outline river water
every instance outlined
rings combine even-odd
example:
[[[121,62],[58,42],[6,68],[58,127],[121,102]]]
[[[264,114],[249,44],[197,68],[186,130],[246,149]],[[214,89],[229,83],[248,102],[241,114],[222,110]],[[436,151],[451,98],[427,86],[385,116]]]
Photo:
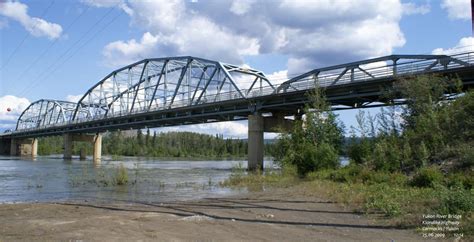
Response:
[[[246,168],[246,161],[228,160],[211,160],[197,161],[125,157],[114,160],[106,156],[100,165],[94,165],[90,160],[82,161],[78,160],[66,161],[59,156],[42,156],[33,160],[25,158],[4,156],[0,156],[0,203],[25,202],[36,202],[76,200],[108,200],[161,202],[181,200],[192,200],[207,197],[218,197],[246,193],[246,189],[231,189],[218,185],[231,175],[233,168],[238,167]],[[127,169],[129,184],[120,186],[112,184],[118,169],[121,164]],[[265,168],[274,167],[272,160],[265,160]]]

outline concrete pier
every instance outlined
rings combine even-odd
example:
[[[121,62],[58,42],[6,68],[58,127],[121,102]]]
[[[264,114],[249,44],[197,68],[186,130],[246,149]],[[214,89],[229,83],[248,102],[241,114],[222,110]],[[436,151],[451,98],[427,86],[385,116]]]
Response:
[[[254,171],[258,169],[263,170],[264,166],[263,160],[264,158],[264,132],[284,132],[289,131],[292,127],[294,121],[285,119],[284,114],[279,113],[275,113],[268,117],[263,117],[260,113],[256,113],[248,116],[248,171]]]
[[[67,133],[68,134],[64,134],[63,137],[64,152],[63,157],[65,159],[72,159],[73,140],[73,134]]]
[[[71,159],[72,157],[73,142],[87,142],[92,143],[93,147],[93,159],[94,163],[100,163],[101,159],[102,147],[102,135],[100,134],[90,135],[92,134],[75,134],[68,133],[64,134],[64,159]],[[85,159],[85,152],[81,151],[80,157],[81,159]]]
[[[33,158],[37,157],[38,147],[38,139],[36,138],[16,139],[14,137],[10,142],[10,155],[13,156],[19,156],[17,155],[24,156],[30,156]]]
[[[260,114],[248,115],[248,171],[254,171],[258,169],[263,169],[264,143],[264,119]]]

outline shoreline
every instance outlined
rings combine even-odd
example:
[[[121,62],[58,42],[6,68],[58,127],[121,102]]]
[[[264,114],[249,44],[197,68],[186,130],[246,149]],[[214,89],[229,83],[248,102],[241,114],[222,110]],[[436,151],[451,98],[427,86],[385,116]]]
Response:
[[[202,240],[248,240],[271,241],[318,240],[342,241],[353,240],[403,240],[422,240],[423,238],[412,230],[401,229],[385,224],[373,214],[368,216],[350,211],[340,205],[324,199],[305,194],[298,190],[291,188],[271,188],[264,191],[255,191],[241,195],[213,198],[206,198],[198,200],[157,203],[118,201],[113,202],[93,200],[82,202],[75,200],[63,202],[0,204],[0,241],[35,240],[74,240],[100,241],[123,240]]]

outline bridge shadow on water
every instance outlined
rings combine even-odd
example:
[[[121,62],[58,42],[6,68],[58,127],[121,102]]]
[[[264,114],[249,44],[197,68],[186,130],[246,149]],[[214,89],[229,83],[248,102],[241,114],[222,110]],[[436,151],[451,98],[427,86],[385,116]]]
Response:
[[[307,220],[318,220],[322,214],[334,214],[325,216],[358,216],[362,215],[361,213],[326,209],[305,209],[293,208],[300,204],[309,204],[316,205],[333,204],[333,202],[327,201],[312,201],[259,199],[237,198],[208,198],[195,202],[172,202],[154,203],[142,201],[135,201],[115,199],[99,199],[92,197],[87,198],[94,200],[103,200],[98,202],[61,202],[55,204],[102,209],[113,211],[166,214],[181,217],[200,216],[204,216],[215,220],[250,223],[261,223],[282,225],[295,226],[334,227],[343,228],[366,229],[386,229],[399,230],[403,228],[395,226],[366,224],[366,222],[339,223],[329,222],[316,222]],[[284,214],[262,218],[258,216],[261,211],[271,211],[283,213],[294,213],[292,219],[282,218]],[[266,204],[272,202],[272,206]],[[305,216],[297,216],[305,214]]]

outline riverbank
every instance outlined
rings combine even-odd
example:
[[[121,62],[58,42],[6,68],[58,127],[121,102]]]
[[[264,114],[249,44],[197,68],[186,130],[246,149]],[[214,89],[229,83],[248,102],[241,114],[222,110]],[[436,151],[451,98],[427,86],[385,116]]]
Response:
[[[0,205],[0,241],[66,240],[102,241],[131,240],[159,240],[163,241],[178,240],[208,240],[225,241],[234,240],[289,241],[315,240],[338,241],[358,240],[371,241],[407,241],[422,240],[421,236],[410,230],[399,229],[384,223],[377,214],[366,215],[355,213],[351,210],[313,194],[308,194],[298,186],[283,188],[272,187],[263,191],[255,191],[244,195],[222,198],[207,198],[196,201],[159,203],[133,202],[114,200],[85,200],[60,203],[6,204]]]

